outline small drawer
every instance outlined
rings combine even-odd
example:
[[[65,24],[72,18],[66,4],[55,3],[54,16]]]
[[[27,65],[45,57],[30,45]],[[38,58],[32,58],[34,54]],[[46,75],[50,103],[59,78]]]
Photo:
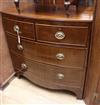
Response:
[[[35,39],[35,37],[34,32],[35,34],[34,29],[34,23],[26,22],[15,20],[4,18],[3,17],[3,22],[5,31],[11,33],[13,35],[17,35],[16,29],[17,30],[19,31],[19,34],[21,37],[33,40]]]
[[[70,45],[83,46],[87,46],[88,40],[88,27],[74,26],[64,26],[50,25],[36,24],[36,36],[38,41],[42,42],[53,43],[57,44]]]

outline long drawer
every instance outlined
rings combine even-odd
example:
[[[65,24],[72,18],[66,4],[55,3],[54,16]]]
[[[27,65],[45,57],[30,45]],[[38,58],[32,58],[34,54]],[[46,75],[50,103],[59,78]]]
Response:
[[[36,37],[38,41],[42,42],[51,43],[67,45],[82,46],[87,46],[88,44],[88,37],[89,39],[88,32],[89,34],[88,29],[89,31],[88,27],[76,26],[64,26],[56,25],[40,24],[36,24]]]
[[[39,85],[43,85],[44,83],[44,86],[50,88],[50,87],[53,88],[55,87],[56,88],[69,86],[67,87],[78,87],[82,86],[83,83],[82,80],[84,76],[84,71],[81,71],[83,70],[72,68],[74,69],[70,68],[62,68],[57,66],[53,66],[42,63],[37,62],[29,60],[26,59],[21,56],[18,55],[14,53],[11,53],[11,55],[15,69],[19,70],[19,71],[23,70],[23,66],[22,66],[23,64],[27,66],[27,67],[24,73],[22,74],[25,76],[33,82],[38,84]],[[25,69],[25,66],[24,67]]]
[[[42,62],[49,64],[56,65],[60,66],[65,67],[80,68],[81,69],[85,68],[85,62],[87,58],[87,50],[85,49],[78,48],[68,47],[52,46],[51,46],[47,44],[36,43],[34,42],[28,41],[21,39],[21,44],[23,48],[24,49],[18,49],[17,37],[14,37],[7,35],[8,45],[9,43],[9,49],[12,50],[17,53],[22,55],[26,58],[37,61]]]

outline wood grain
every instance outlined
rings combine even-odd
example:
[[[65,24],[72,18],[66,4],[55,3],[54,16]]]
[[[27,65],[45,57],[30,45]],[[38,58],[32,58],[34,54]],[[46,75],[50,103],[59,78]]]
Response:
[[[75,26],[71,25],[67,26],[57,25],[50,25],[44,24],[46,25],[42,24],[36,24],[36,36],[38,41],[41,42],[56,43],[64,45],[70,45],[83,46],[87,46],[88,44],[87,45],[88,39],[88,26],[85,27],[81,26]],[[55,35],[57,32],[64,32],[62,33],[66,36],[62,39],[61,40],[56,38]]]
[[[86,85],[85,94],[85,100],[88,105],[94,105],[94,101],[93,103],[95,96],[96,90],[98,86],[96,85],[98,85],[98,81],[100,76],[100,27],[99,29],[100,25],[100,21],[99,23],[100,19],[100,11],[99,13],[100,9],[100,1],[98,0],[97,0],[96,11],[95,15],[95,19],[93,29],[93,31],[92,36],[93,34],[93,39],[91,49],[91,56],[88,68],[87,81],[85,87]],[[97,94],[100,95],[99,91]],[[99,105],[100,105],[100,103],[96,104]]]

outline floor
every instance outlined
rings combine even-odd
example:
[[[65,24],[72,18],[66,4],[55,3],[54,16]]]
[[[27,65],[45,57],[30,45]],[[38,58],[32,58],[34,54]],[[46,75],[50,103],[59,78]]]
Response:
[[[41,104],[46,105],[50,104],[55,105],[61,104],[62,105],[85,105],[83,101],[81,100],[77,100],[75,96],[66,92],[58,91],[52,91],[45,89],[39,87],[31,83],[27,80],[23,78],[21,79],[16,78],[7,86],[8,87],[4,89],[6,90],[1,91],[0,94],[1,98],[0,99],[1,104],[0,105],[39,105]]]

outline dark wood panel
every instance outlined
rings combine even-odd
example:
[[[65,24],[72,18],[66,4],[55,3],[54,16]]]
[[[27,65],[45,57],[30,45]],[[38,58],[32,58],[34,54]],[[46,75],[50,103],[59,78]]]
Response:
[[[40,24],[36,24],[36,32],[37,40],[41,42],[45,42],[58,44],[69,45],[83,46],[87,46],[89,34],[88,36],[89,33],[88,30],[88,27],[74,26],[62,26],[56,25]],[[61,35],[58,35],[59,34]]]
[[[96,7],[95,17],[94,20],[93,29],[92,33],[93,39],[91,46],[91,54],[89,63],[88,67],[88,71],[86,84],[85,87],[86,87],[85,90],[85,101],[87,105],[95,105],[94,101],[97,93],[96,93],[98,85],[98,81],[100,76],[100,27],[99,29],[100,25],[100,21],[99,23],[100,19],[100,0],[97,0]],[[96,105],[100,105],[100,103],[96,103]]]

